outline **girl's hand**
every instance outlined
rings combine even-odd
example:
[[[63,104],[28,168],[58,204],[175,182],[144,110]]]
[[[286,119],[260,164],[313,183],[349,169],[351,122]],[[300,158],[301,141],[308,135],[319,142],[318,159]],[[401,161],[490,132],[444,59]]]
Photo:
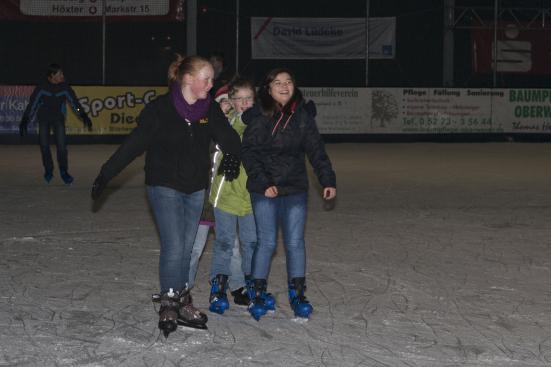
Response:
[[[265,196],[269,198],[273,198],[277,196],[278,195],[278,191],[276,186],[271,186],[265,190]]]
[[[323,198],[326,200],[331,200],[335,198],[336,196],[336,188],[331,187],[327,187],[323,189]]]

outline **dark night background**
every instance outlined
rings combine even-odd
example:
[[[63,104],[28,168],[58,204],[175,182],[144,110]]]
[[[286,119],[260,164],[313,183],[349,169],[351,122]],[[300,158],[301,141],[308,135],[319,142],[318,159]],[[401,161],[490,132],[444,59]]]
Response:
[[[34,84],[42,75],[46,65],[54,61],[63,65],[70,84],[94,85],[102,83],[102,21],[61,22],[44,19],[40,21],[5,21],[0,24],[0,84]],[[371,0],[370,17],[397,16],[397,57],[392,60],[371,60],[369,66],[370,86],[441,86],[443,63],[443,0]],[[327,60],[311,61],[289,60],[252,60],[250,54],[250,16],[298,17],[366,17],[365,0],[330,1],[296,0],[282,0],[275,2],[252,0],[240,0],[240,46],[239,55],[240,73],[257,80],[272,67],[284,65],[294,69],[302,86],[365,87],[365,62],[358,60]],[[107,63],[106,85],[165,85],[167,66],[174,52],[186,49],[186,23],[173,20],[167,21],[107,21],[106,59]],[[214,51],[223,51],[229,69],[235,69],[235,0],[198,0],[197,48],[199,54],[207,56]],[[492,85],[492,76],[473,74],[471,63],[470,30],[455,29],[454,87],[488,87]],[[539,76],[500,75],[497,87],[543,87],[549,84],[546,78]],[[500,7],[547,7],[549,0],[500,0]],[[456,0],[456,6],[479,6],[492,8],[494,0]],[[480,11],[484,16],[491,17],[492,11]]]

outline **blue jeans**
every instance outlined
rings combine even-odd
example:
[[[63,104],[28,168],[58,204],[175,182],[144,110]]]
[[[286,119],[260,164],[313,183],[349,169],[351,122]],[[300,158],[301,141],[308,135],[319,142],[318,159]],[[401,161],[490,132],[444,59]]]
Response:
[[[191,255],[190,266],[190,271],[188,285],[190,289],[194,287],[198,268],[198,264],[204,250],[208,237],[210,227],[209,225],[199,224],[199,227],[196,236]],[[240,250],[240,243],[238,238],[236,236],[230,264],[230,271],[232,275],[229,278],[229,286],[230,290],[235,290],[246,285],[243,271],[242,270],[242,262]]]
[[[205,190],[200,190],[190,194],[186,194],[170,188],[161,186],[147,186],[147,191],[149,202],[154,214],[160,237],[161,246],[159,264],[159,273],[161,292],[166,292],[171,288],[178,291],[187,288],[190,266],[190,257],[199,222],[204,200]]]
[[[230,271],[231,275],[229,278],[229,289],[232,291],[246,286],[245,278],[245,274],[243,268],[243,262],[240,249],[240,241],[238,237],[236,237],[232,252],[232,255],[230,263]],[[250,255],[251,259],[246,260],[250,265],[252,260],[252,252]],[[247,275],[251,273],[249,264]],[[256,240],[255,241],[255,247],[256,245]]]
[[[215,223],[215,239],[210,278],[214,278],[218,274],[230,275],[233,279],[237,276],[241,277],[245,274],[251,274],[251,266],[253,254],[257,245],[256,228],[253,214],[242,216],[238,216],[214,207]],[[241,269],[238,268],[234,265],[232,270],[231,260],[234,250],[238,227],[241,258]],[[244,278],[240,285],[236,284],[235,280],[230,282],[230,287],[235,289],[244,285]]]
[[[56,147],[56,152],[59,169],[61,171],[68,171],[68,154],[66,142],[65,123],[63,120],[55,120],[51,121],[45,120],[39,120],[39,140],[43,166],[45,171],[52,173],[54,168],[52,157],[50,149],[50,144],[49,140],[50,136],[50,130],[53,129]]]
[[[199,224],[197,232],[191,254],[190,265],[190,270],[188,283],[189,289],[194,287],[199,261],[201,257],[208,238],[210,227],[209,225]]]
[[[274,198],[268,198],[261,194],[251,193],[252,204],[257,228],[258,246],[253,259],[253,279],[267,279],[269,273],[272,256],[277,246],[278,225],[281,225],[285,250],[288,279],[305,276],[305,249],[304,234],[306,218],[307,193],[301,193],[284,196],[278,196]]]

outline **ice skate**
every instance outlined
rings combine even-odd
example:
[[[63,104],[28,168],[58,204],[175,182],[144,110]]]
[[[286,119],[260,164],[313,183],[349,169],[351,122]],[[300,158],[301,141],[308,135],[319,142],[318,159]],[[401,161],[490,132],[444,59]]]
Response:
[[[53,173],[49,171],[46,171],[43,176],[44,180],[49,184],[52,181],[53,177]]]
[[[60,175],[65,184],[70,185],[73,183],[74,179],[67,171],[60,171]]]
[[[289,301],[292,308],[296,317],[308,319],[313,311],[313,307],[309,303],[304,294],[306,290],[305,277],[299,278],[294,278],[289,281],[288,288]]]
[[[193,306],[192,296],[191,295],[189,289],[184,289],[180,294],[180,307],[178,313],[177,324],[183,326],[198,329],[207,329],[207,323],[208,319],[207,315],[203,313],[199,310]]]
[[[250,302],[250,300],[247,289],[246,287],[241,287],[231,292],[231,294],[234,298],[234,303],[237,305],[244,306],[248,306]]]
[[[160,303],[159,314],[159,320],[158,325],[159,329],[163,332],[164,337],[167,338],[169,334],[177,329],[178,310],[179,304],[178,298],[178,294],[174,292],[172,288],[167,292],[153,295],[152,301]]]
[[[226,289],[228,280],[228,276],[223,274],[217,274],[215,278],[212,279],[211,284],[211,290],[209,300],[210,306],[208,310],[215,313],[222,314],[229,308],[229,303],[227,298]]]
[[[266,286],[265,286],[262,292],[261,297],[264,303],[264,307],[265,307],[267,311],[275,311],[275,307],[276,303],[275,299],[271,293],[267,293],[266,290]],[[250,291],[254,288],[253,281],[247,275],[246,280],[249,300],[249,304],[250,302],[254,296],[254,291]]]
[[[248,307],[248,311],[255,320],[259,321],[261,317],[265,315],[267,311],[264,300],[262,296],[265,292],[266,286],[266,279],[257,279],[251,281],[249,289],[249,297],[251,300]]]

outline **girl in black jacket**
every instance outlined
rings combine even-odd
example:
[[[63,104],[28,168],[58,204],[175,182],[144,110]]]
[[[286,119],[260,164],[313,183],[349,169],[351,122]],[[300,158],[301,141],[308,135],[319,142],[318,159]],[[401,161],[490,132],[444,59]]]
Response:
[[[240,138],[231,126],[216,102],[212,100],[208,92],[212,87],[214,70],[208,60],[197,56],[180,58],[169,70],[169,75],[172,80],[168,93],[159,97],[147,105],[138,117],[138,125],[123,143],[102,167],[92,189],[92,198],[97,199],[109,181],[138,156],[145,152],[145,178],[149,202],[152,208],[160,235],[161,246],[159,268],[161,294],[155,300],[160,301],[159,326],[167,336],[179,324],[199,328],[206,328],[207,316],[193,306],[188,284],[191,251],[198,226],[209,176],[210,160],[209,147],[211,140],[217,141],[224,153],[225,159],[220,163],[228,181],[236,178],[239,171]]]
[[[253,271],[250,289],[251,304],[248,310],[257,321],[269,309],[273,309],[273,298],[265,291],[272,255],[276,248],[278,227],[281,223],[286,253],[288,279],[289,301],[297,317],[308,318],[313,310],[305,296],[305,252],[304,235],[308,182],[305,163],[305,155],[309,160],[323,189],[323,196],[327,201],[336,197],[336,178],[314,119],[315,107],[312,102],[305,104],[300,91],[295,85],[295,79],[290,70],[279,68],[268,72],[258,93],[259,103],[243,115],[243,121],[248,124],[242,142],[242,160],[248,176],[247,187],[251,194],[254,214],[257,227],[258,247],[253,258]]]

